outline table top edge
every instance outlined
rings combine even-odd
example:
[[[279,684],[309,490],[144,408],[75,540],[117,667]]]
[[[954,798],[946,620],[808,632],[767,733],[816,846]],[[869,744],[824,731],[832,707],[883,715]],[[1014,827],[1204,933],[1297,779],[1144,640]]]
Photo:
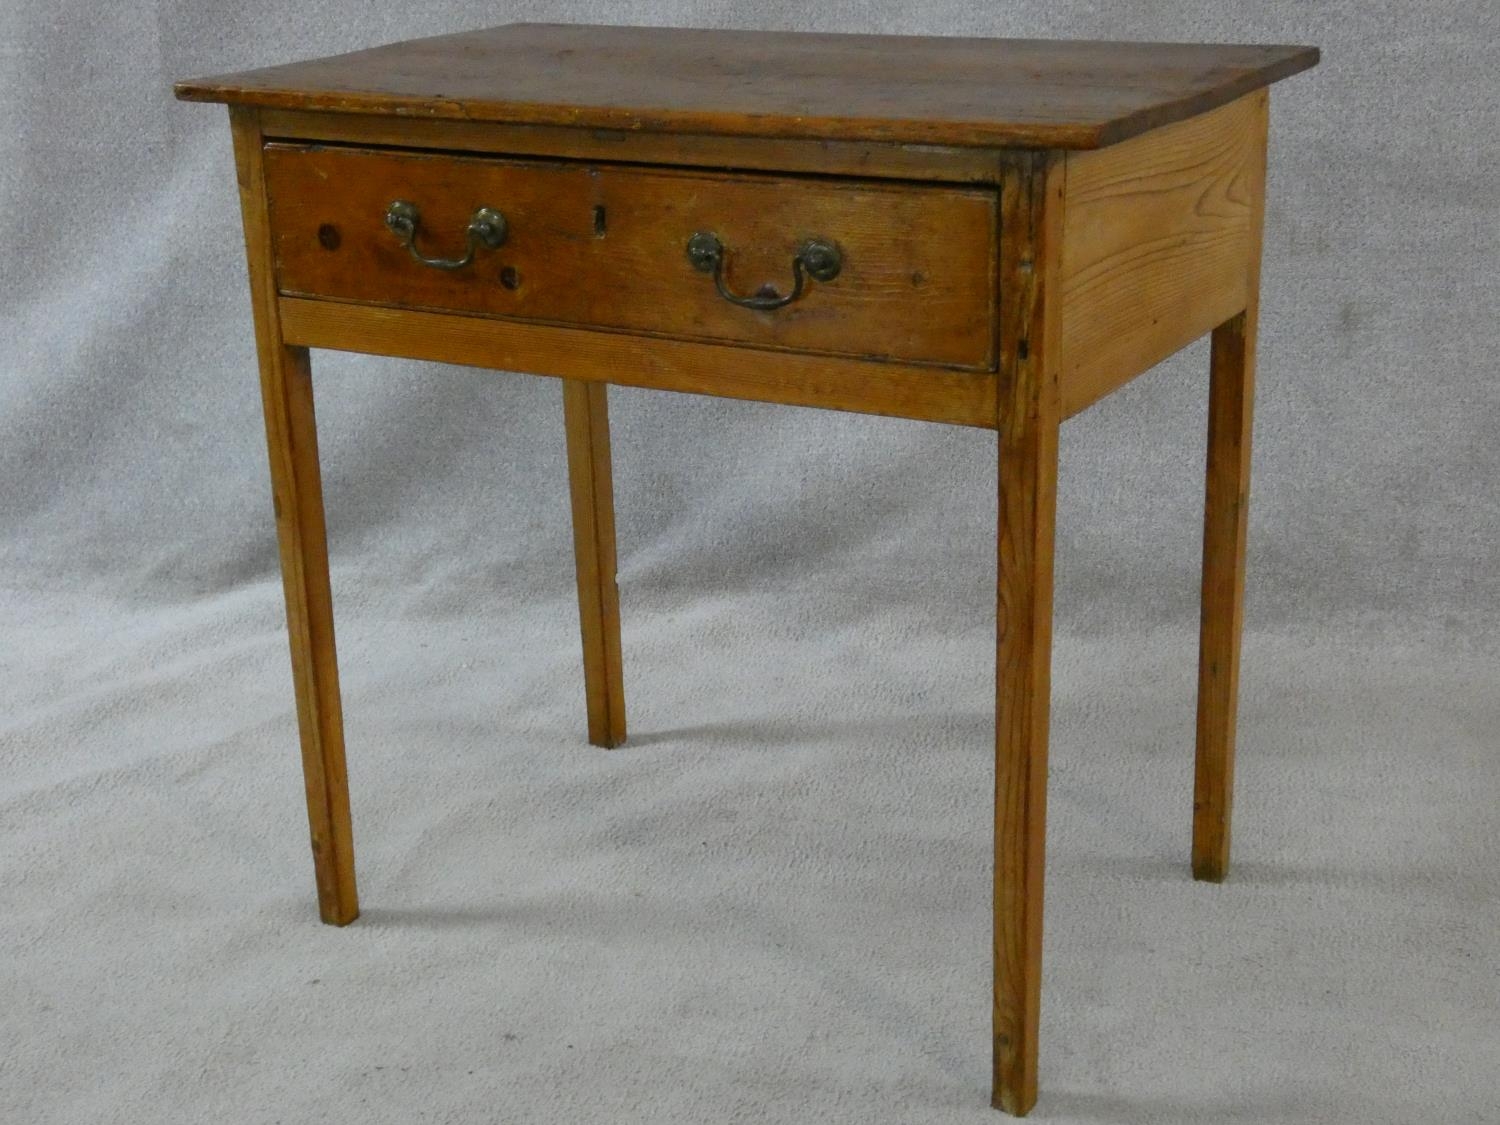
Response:
[[[848,114],[726,111],[709,105],[697,107],[572,103],[560,100],[464,98],[354,88],[342,89],[276,81],[280,76],[333,60],[323,59],[185,79],[172,86],[177,100],[276,110],[391,117],[414,121],[427,119],[501,125],[534,125],[632,133],[687,134],[775,140],[792,139],[976,148],[1098,149],[1209,111],[1249,93],[1319,65],[1321,53],[1317,47],[1288,45],[1124,44],[1068,40],[989,40],[985,44],[1119,46],[1136,50],[1194,48],[1259,51],[1266,61],[1216,82],[1119,113],[1040,121],[969,116],[854,113]],[[914,39],[926,43],[942,43],[938,37],[865,36],[816,33],[813,38],[855,41]],[[571,28],[579,25],[514,24],[486,30]],[[346,59],[409,44],[392,44],[333,58]],[[765,33],[785,41],[812,33]],[[461,33],[413,43],[463,39]],[[692,29],[634,29],[640,31],[692,31]],[[955,44],[977,42],[955,38]]]

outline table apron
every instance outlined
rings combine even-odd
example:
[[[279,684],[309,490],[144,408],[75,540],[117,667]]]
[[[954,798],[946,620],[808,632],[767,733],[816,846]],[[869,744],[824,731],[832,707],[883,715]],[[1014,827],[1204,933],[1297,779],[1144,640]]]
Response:
[[[284,296],[279,301],[282,338],[287,344],[757,401],[816,407],[994,429],[996,416],[996,374],[687,341],[629,333]]]

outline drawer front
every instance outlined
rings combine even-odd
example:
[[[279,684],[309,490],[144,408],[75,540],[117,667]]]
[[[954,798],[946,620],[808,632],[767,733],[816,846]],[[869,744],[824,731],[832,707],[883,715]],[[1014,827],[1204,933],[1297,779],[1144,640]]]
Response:
[[[997,196],[987,189],[693,172],[629,166],[554,163],[272,143],[265,151],[265,165],[279,287],[284,294],[488,315],[784,349],[983,369],[994,365]],[[387,221],[394,202],[408,205]]]

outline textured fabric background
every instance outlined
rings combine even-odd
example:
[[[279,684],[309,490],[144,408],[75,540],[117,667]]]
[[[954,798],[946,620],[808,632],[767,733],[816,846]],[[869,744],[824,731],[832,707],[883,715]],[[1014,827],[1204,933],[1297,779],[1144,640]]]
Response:
[[[1198,344],[1063,430],[1041,1122],[1472,1122],[1500,1120],[1500,563],[1500,191],[1499,7],[1490,0],[1237,3],[931,0],[926,3],[198,3],[11,0],[0,12],[0,1122],[987,1122],[994,438],[974,431],[625,390],[612,393],[631,746],[608,756],[584,745],[558,385],[547,380],[320,353],[315,359],[364,918],[344,932],[318,926],[314,909],[229,137],[222,110],[172,102],[170,80],[520,19],[921,33],[1318,43],[1325,63],[1274,93],[1234,876],[1218,889],[1187,877],[1206,348]]]

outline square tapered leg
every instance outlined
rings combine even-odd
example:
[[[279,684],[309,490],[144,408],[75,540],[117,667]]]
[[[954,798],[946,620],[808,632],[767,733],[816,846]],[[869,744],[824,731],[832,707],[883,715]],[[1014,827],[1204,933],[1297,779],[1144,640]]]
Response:
[[[1213,332],[1206,489],[1192,857],[1192,872],[1198,880],[1220,882],[1228,872],[1247,531],[1254,376],[1255,313],[1253,308],[1220,326]]]
[[[264,184],[263,139],[257,115],[237,107],[230,110],[239,181],[270,470],[284,590],[305,789],[320,915],[327,924],[346,925],[359,915],[324,513],[309,351],[283,342]]]
[[[591,744],[609,749],[625,742],[626,728],[618,594],[616,580],[616,549],[606,384],[563,379],[564,406],[589,738]]]
[[[1057,379],[1059,328],[1055,300],[1063,180],[1059,163],[1039,154],[1018,156],[1006,166],[1002,197],[1003,219],[1001,278],[1013,298],[1004,311],[997,420],[998,460],[997,617],[993,961],[993,1105],[1015,1115],[1025,1115],[1036,1101],[1041,987],[1042,921],[1052,622],[1053,551],[1060,415]]]

